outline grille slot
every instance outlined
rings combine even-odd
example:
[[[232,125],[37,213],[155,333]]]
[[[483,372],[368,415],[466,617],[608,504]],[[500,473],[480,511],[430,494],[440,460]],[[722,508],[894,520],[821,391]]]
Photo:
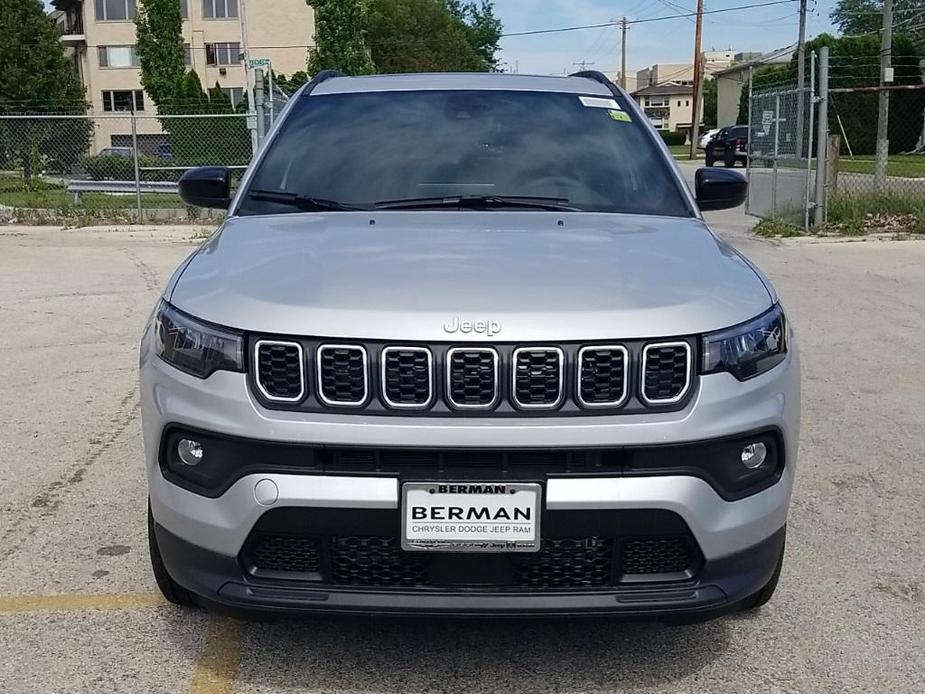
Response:
[[[657,539],[655,538],[632,539],[624,542],[621,556],[622,574],[627,575],[642,575],[682,573],[692,568],[695,560],[688,543],[679,537]]]
[[[620,405],[628,398],[628,354],[625,347],[618,345],[586,347],[579,350],[578,386],[578,398],[581,404],[587,407],[615,407]]]
[[[687,342],[671,342],[646,345],[643,350],[642,370],[643,377],[642,400],[648,404],[669,404],[677,402],[683,398],[690,386],[691,360],[691,348]]]
[[[498,367],[498,353],[492,348],[451,348],[447,354],[447,396],[452,406],[461,409],[490,409],[497,401],[499,392]]]
[[[333,582],[342,585],[365,586],[401,586],[408,587],[426,584],[426,575],[423,563],[416,557],[402,553],[397,537],[388,537],[336,536],[331,538],[331,573]]]
[[[368,393],[368,375],[366,350],[362,346],[348,345],[324,345],[319,347],[317,356],[318,366],[319,396],[327,405],[360,406],[365,403]]]
[[[564,355],[561,349],[554,347],[540,347],[536,348],[520,348],[513,351],[513,397],[517,405],[523,408],[538,409],[551,409],[559,406],[563,393],[563,373]]]
[[[298,402],[305,396],[305,381],[303,351],[301,344],[289,342],[262,340],[256,343],[255,350],[256,382],[261,392],[267,399],[283,402]]]
[[[543,539],[541,551],[536,555],[515,558],[515,583],[519,586],[535,588],[568,588],[602,586],[612,583],[613,547],[615,542],[610,538],[587,537],[581,538]]]
[[[386,347],[382,354],[382,393],[384,401],[391,407],[402,408],[428,407],[433,396],[433,357],[428,349],[416,347]]]
[[[256,569],[262,571],[296,573],[319,573],[321,569],[321,560],[317,539],[309,537],[278,535],[257,535],[253,540],[248,551],[249,563]]]

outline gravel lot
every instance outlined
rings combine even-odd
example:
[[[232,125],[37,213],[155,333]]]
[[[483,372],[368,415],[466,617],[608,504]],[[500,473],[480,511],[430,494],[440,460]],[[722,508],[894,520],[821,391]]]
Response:
[[[159,601],[148,569],[144,519],[145,500],[136,381],[136,343],[143,323],[171,269],[192,249],[193,229],[71,230],[0,228],[0,422],[0,644],[0,681],[8,692],[334,692],[483,691],[566,692],[643,691],[739,692],[922,691],[925,678],[925,476],[921,472],[925,442],[925,242],[820,243],[760,241],[747,236],[749,222],[738,212],[716,214],[716,228],[753,258],[775,282],[797,327],[804,363],[804,431],[785,567],[778,594],[759,614],[686,627],[598,622],[463,623],[435,621],[316,620],[253,625],[174,608]]]

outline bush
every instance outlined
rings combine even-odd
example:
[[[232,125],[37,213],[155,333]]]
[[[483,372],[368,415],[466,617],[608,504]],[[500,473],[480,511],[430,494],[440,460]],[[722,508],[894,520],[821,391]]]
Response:
[[[663,130],[658,131],[667,146],[674,146],[685,145],[687,138],[686,134],[682,132]]]
[[[133,157],[93,155],[95,156],[86,156],[81,159],[82,166],[88,177],[93,180],[104,180],[133,181],[135,177],[134,168],[134,161]],[[168,171],[140,171],[140,178],[144,181],[177,181],[184,171]],[[139,160],[139,168],[169,166],[172,161],[159,158],[141,156]]]

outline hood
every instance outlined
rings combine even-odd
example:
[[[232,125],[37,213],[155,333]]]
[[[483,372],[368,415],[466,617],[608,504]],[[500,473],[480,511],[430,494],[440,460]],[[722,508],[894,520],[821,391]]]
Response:
[[[770,307],[772,300],[764,283],[746,261],[697,219],[588,213],[433,211],[393,211],[370,213],[291,214],[232,218],[192,257],[173,288],[170,301],[181,310],[210,322],[251,331],[341,338],[428,341],[556,341],[679,336],[715,330],[746,321]]]

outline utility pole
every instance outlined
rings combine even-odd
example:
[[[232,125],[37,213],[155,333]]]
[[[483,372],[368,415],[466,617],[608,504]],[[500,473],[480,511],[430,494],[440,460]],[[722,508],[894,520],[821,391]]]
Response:
[[[807,101],[807,97],[804,93],[805,81],[805,44],[807,0],[800,0],[799,19],[798,60],[798,84],[796,120],[796,156],[799,160],[803,155],[803,133],[804,105]]]
[[[703,0],[698,0],[696,13],[695,44],[694,48],[693,101],[691,130],[690,157],[691,161],[696,158],[699,135],[700,105],[700,97],[702,92],[703,72],[701,49],[703,13]]]
[[[627,35],[628,26],[626,17],[624,15],[621,20],[621,29],[622,33],[621,48],[621,62],[620,85],[625,91],[626,87],[626,77]]]
[[[889,147],[888,131],[889,109],[889,91],[883,87],[893,81],[891,62],[893,14],[893,0],[884,0],[884,7],[880,65],[881,69],[879,84],[881,88],[879,92],[879,105],[877,129],[876,159],[874,169],[874,183],[876,191],[882,191],[886,183],[887,166]]]
[[[583,61],[574,62],[573,65],[580,68],[583,71],[587,69],[587,67],[595,65],[594,61],[590,61],[581,60]]]

